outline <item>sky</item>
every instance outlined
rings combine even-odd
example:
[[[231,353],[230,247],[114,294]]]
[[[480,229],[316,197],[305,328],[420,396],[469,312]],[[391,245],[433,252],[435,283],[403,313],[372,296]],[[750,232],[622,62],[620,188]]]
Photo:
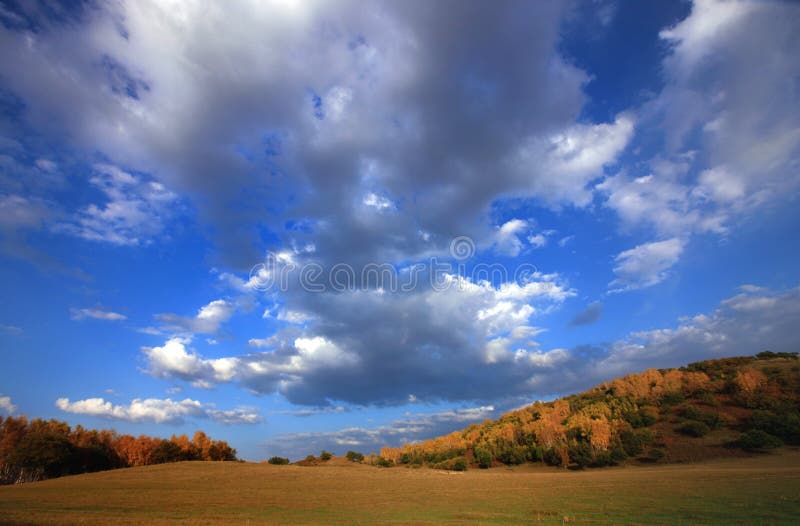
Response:
[[[520,2],[174,1],[45,2],[0,2],[0,414],[22,414],[128,433],[167,436],[201,430],[236,447],[241,458],[258,461],[278,453],[296,459],[321,450],[366,452],[447,433],[523,405],[580,391],[627,373],[718,357],[800,349],[800,242],[800,3],[703,0],[688,2],[604,0]]]

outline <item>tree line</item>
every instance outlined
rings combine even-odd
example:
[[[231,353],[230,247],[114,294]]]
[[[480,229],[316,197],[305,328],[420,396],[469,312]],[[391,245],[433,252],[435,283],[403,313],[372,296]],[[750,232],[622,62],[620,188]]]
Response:
[[[79,425],[73,429],[63,421],[35,419],[29,421],[25,416],[4,418],[0,415],[0,484],[10,484],[33,481],[73,474],[188,460],[225,461],[236,461],[236,451],[224,441],[211,439],[202,431],[197,431],[191,439],[184,434],[165,439],[142,435],[137,437],[107,429],[99,430],[87,429]]]

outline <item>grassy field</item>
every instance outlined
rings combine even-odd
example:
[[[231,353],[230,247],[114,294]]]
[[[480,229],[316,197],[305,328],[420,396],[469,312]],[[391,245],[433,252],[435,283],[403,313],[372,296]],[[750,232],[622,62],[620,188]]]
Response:
[[[691,464],[614,468],[576,472],[529,466],[512,469],[473,470],[458,474],[425,469],[383,469],[351,464],[337,458],[324,467],[275,466],[265,464],[189,462],[127,469],[69,477],[25,485],[0,487],[0,524],[125,524],[182,522],[192,524],[430,524],[800,524],[800,452],[785,453]]]

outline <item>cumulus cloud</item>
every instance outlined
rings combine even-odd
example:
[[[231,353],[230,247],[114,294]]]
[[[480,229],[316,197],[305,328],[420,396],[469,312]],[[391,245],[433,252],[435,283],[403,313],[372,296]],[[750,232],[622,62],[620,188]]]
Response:
[[[156,2],[125,1],[88,7],[66,20],[25,5],[14,9],[18,17],[31,23],[5,25],[0,32],[3,86],[25,103],[24,122],[41,132],[69,137],[76,151],[101,152],[116,165],[152,175],[162,185],[185,193],[197,206],[201,219],[213,224],[221,257],[250,267],[257,256],[254,244],[259,227],[273,229],[284,245],[313,243],[321,256],[332,260],[385,260],[389,256],[412,257],[436,248],[445,251],[452,236],[467,234],[489,242],[492,230],[475,222],[499,195],[533,195],[554,206],[589,204],[591,191],[585,185],[615,161],[631,136],[634,118],[624,114],[607,123],[575,123],[585,99],[581,88],[590,77],[560,56],[559,30],[568,2],[516,3],[501,10],[487,4],[439,2],[422,10],[402,3],[343,2],[338,5],[234,2],[219,10],[193,4],[166,6]],[[152,212],[149,199],[127,194],[84,208],[68,230],[80,236],[122,244],[142,243],[156,235],[161,214]],[[265,220],[267,208],[280,214],[282,219],[313,225],[308,231],[274,229],[282,221]],[[135,185],[130,181],[115,181],[117,190]],[[298,69],[296,57],[302,55],[304,67]]]
[[[456,429],[491,418],[500,416],[493,406],[460,408],[432,413],[423,413],[407,414],[405,418],[393,422],[387,425],[376,427],[354,427],[328,432],[304,433],[293,433],[281,435],[265,444],[269,451],[295,458],[299,458],[311,452],[315,452],[323,449],[338,454],[343,454],[348,450],[358,450],[366,453],[376,452],[383,446],[395,446],[418,441],[448,433]]]
[[[170,313],[157,314],[155,317],[164,324],[167,329],[178,331],[184,331],[192,333],[213,334],[219,331],[222,325],[232,317],[236,309],[234,304],[226,300],[220,299],[210,302],[199,309],[197,314],[193,317],[185,317]]]
[[[148,365],[148,373],[156,377],[167,378],[171,377],[191,381],[195,386],[207,388],[213,383],[229,381],[233,376],[238,363],[237,358],[223,358],[211,360],[206,360],[187,349],[187,345],[192,341],[187,338],[174,337],[168,340],[162,346],[150,347],[143,347],[142,351],[146,358]]]
[[[661,241],[646,243],[622,252],[615,257],[616,266],[612,269],[617,276],[609,285],[611,292],[619,292],[647,287],[657,284],[666,279],[669,270],[679,259],[684,247],[684,241],[678,238],[673,238]]]
[[[127,319],[127,316],[114,312],[100,309],[84,308],[71,308],[70,311],[72,320],[94,319],[106,321],[123,321]]]
[[[184,418],[210,418],[223,424],[252,424],[262,421],[257,413],[250,409],[240,408],[233,410],[223,411],[188,398],[180,401],[169,399],[157,399],[153,398],[132,400],[129,405],[122,405],[114,404],[101,398],[90,398],[82,400],[71,401],[67,398],[58,398],[55,405],[62,411],[70,413],[131,422],[147,422],[177,424],[183,423]]]
[[[639,111],[639,125],[643,133],[661,135],[666,146],[659,153],[637,167],[628,167],[595,187],[606,205],[617,212],[625,229],[650,228],[661,238],[682,237],[706,233],[726,234],[733,225],[762,206],[784,202],[796,195],[800,182],[800,96],[793,83],[800,73],[800,64],[795,58],[800,52],[800,41],[794,37],[800,18],[800,5],[782,1],[696,0],[687,18],[661,32],[660,37],[670,50],[662,64],[665,87]],[[644,283],[658,282],[660,274],[656,273],[645,278]]]
[[[169,342],[162,347],[144,350],[151,372],[160,377],[171,377],[202,384],[232,381],[258,393],[278,392],[297,404],[324,406],[340,401],[356,404],[405,404],[411,392],[419,400],[484,400],[525,391],[528,378],[534,371],[553,370],[560,360],[561,352],[540,352],[534,339],[539,330],[531,326],[530,319],[545,314],[576,294],[559,276],[536,273],[526,281],[493,285],[485,281],[476,282],[454,275],[445,275],[449,285],[442,290],[419,288],[412,291],[389,294],[373,289],[321,294],[295,294],[288,297],[294,310],[313,315],[314,321],[303,327],[291,325],[267,338],[249,340],[250,346],[265,350],[233,357],[211,360],[187,351],[184,342]],[[218,371],[221,359],[226,366],[224,376]]]
[[[8,415],[12,415],[17,410],[17,406],[13,404],[11,398],[8,396],[4,396],[0,393],[0,410],[5,411]]]

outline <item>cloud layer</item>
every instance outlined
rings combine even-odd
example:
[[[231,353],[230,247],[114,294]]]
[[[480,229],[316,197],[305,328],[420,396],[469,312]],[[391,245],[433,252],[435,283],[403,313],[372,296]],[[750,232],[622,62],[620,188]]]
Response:
[[[145,399],[133,399],[129,405],[118,405],[100,398],[90,398],[82,400],[71,401],[67,398],[59,398],[56,402],[56,406],[62,411],[70,413],[131,422],[146,422],[180,424],[188,417],[195,418],[208,418],[224,424],[254,424],[262,421],[258,413],[251,409],[245,408],[224,411],[188,398],[180,401],[174,401],[170,398],[164,399],[149,398]]]

